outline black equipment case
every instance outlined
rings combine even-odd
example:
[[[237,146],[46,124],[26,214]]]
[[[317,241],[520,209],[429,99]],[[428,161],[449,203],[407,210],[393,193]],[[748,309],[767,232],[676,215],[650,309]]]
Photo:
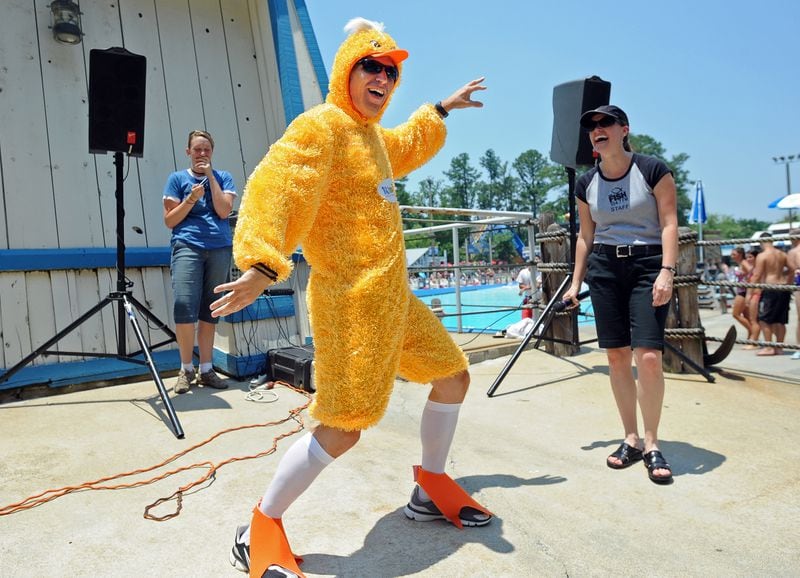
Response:
[[[315,392],[313,380],[313,369],[314,349],[312,345],[300,347],[289,347],[273,349],[267,352],[267,374],[269,379],[273,381],[280,380],[311,393]]]

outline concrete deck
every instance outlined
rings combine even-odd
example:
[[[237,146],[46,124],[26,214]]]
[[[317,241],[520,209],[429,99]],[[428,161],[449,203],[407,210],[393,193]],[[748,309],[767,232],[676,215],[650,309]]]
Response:
[[[364,434],[359,445],[322,473],[316,484],[292,506],[284,520],[294,549],[305,556],[304,570],[309,577],[498,576],[794,576],[800,566],[797,520],[800,516],[800,483],[795,471],[800,458],[797,429],[800,416],[800,363],[788,357],[759,358],[737,345],[713,384],[696,375],[669,375],[661,429],[662,449],[674,468],[675,483],[662,487],[651,483],[640,463],[620,472],[605,467],[605,458],[620,442],[621,429],[609,388],[605,353],[587,345],[575,358],[557,359],[537,350],[523,353],[492,399],[484,395],[510,354],[472,365],[472,387],[462,411],[448,472],[497,516],[489,527],[461,531],[443,522],[423,524],[407,521],[401,510],[412,488],[411,465],[419,460],[418,424],[428,388],[398,382],[384,421]],[[163,523],[143,519],[145,507],[204,474],[197,468],[135,489],[75,492],[31,509],[0,517],[0,575],[12,577],[67,576],[241,577],[227,562],[235,525],[245,522],[292,438],[281,441],[275,454],[221,466],[214,480],[186,493],[180,515]],[[187,438],[179,441],[172,435],[154,384],[146,381],[0,405],[1,462],[0,508],[50,488],[60,488],[156,464],[227,428],[281,420],[306,399],[282,387],[274,404],[246,401],[247,383],[232,382],[228,391],[196,389],[173,400]],[[289,424],[229,432],[156,471],[159,475],[183,465],[252,455],[269,448],[274,437],[292,428]],[[702,318],[709,334],[723,336],[732,318],[705,311]],[[484,350],[506,342],[482,336],[467,348]],[[161,516],[175,509],[172,501],[154,511]]]

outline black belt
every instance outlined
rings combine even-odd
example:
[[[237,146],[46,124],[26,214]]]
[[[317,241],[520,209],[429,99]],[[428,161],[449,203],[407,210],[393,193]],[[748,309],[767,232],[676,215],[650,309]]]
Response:
[[[662,254],[662,245],[649,245],[645,244],[637,245],[616,245],[594,244],[592,250],[594,253],[603,254],[620,258],[625,258],[633,256],[653,256]]]

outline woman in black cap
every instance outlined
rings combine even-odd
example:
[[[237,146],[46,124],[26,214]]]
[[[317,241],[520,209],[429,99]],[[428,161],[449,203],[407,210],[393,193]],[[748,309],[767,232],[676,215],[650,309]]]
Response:
[[[611,385],[624,429],[624,442],[607,459],[608,467],[621,469],[643,459],[650,479],[657,483],[671,483],[671,469],[658,447],[658,431],[664,396],[664,379],[662,365],[665,326],[678,253],[678,233],[676,189],[671,170],[661,160],[632,152],[629,142],[629,122],[626,114],[617,106],[600,106],[583,114],[580,121],[601,161],[579,178],[576,186],[580,223],[572,283],[564,298],[578,304],[576,297],[585,278],[589,287],[596,322],[599,346],[607,350]],[[642,414],[645,435],[640,438],[637,417],[637,402]],[[637,366],[638,385],[631,366],[634,358]]]

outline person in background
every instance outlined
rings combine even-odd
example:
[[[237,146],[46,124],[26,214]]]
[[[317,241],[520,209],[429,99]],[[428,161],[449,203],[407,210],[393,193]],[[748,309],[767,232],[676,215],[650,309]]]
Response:
[[[758,322],[764,335],[765,341],[783,343],[789,316],[791,292],[773,289],[762,289],[759,303]],[[761,235],[760,241],[763,250],[757,257],[752,276],[752,283],[764,283],[772,285],[784,285],[787,281],[787,257],[784,252],[774,247],[770,233],[766,232]],[[781,347],[769,346],[760,349],[756,355],[763,356],[781,355],[783,351]]]
[[[787,283],[795,285],[799,287],[793,292],[794,298],[795,311],[797,318],[796,334],[795,339],[797,344],[800,345],[800,239],[791,239],[791,248],[787,254],[787,266],[788,270],[787,277]],[[800,350],[796,350],[791,357],[794,360],[800,360]],[[800,229],[791,229],[789,235],[800,235]]]
[[[380,120],[400,80],[407,55],[383,29],[383,25],[357,17],[344,28],[350,34],[335,54],[326,102],[297,117],[249,177],[237,223],[234,250],[236,265],[244,272],[239,279],[216,288],[223,296],[211,305],[215,317],[239,310],[254,300],[270,284],[287,278],[292,269],[291,254],[300,243],[312,272],[308,284],[309,312],[314,331],[316,395],[308,412],[320,424],[288,448],[264,494],[253,511],[250,526],[238,526],[229,560],[236,568],[257,577],[302,575],[296,557],[292,555],[281,519],[286,511],[328,465],[355,446],[364,430],[377,424],[384,415],[397,374],[415,383],[432,384],[420,421],[421,463],[413,468],[415,484],[403,514],[419,522],[446,519],[459,527],[487,525],[493,515],[477,503],[446,473],[447,458],[470,381],[467,359],[434,313],[408,290],[402,222],[394,182],[424,164],[443,146],[446,135],[445,119],[456,109],[483,106],[470,96],[484,89],[483,78],[473,80],[437,104],[424,104],[404,123],[392,129],[380,126]],[[338,491],[361,491],[369,502],[368,488],[342,488]],[[386,455],[393,466],[397,456]]]
[[[758,321],[759,302],[761,297],[761,289],[757,288],[747,288],[745,297],[747,312],[747,316],[750,322],[750,332],[748,336],[748,340],[753,341],[759,341],[761,333],[761,327]],[[745,281],[749,283],[752,282],[753,272],[755,268],[756,259],[761,250],[760,246],[751,246],[746,255],[746,262],[749,269]],[[755,344],[748,344],[742,348],[746,350],[757,350],[759,346]]]
[[[678,254],[677,192],[671,170],[661,160],[632,152],[629,142],[629,122],[624,110],[608,104],[584,113],[579,120],[600,159],[599,163],[579,178],[576,187],[580,224],[571,285],[563,298],[578,307],[577,297],[585,277],[594,310],[599,347],[606,349],[611,386],[624,430],[623,443],[605,460],[608,467],[621,470],[644,458],[650,480],[661,485],[672,482],[672,470],[659,448],[658,436],[665,386],[662,364],[665,327]],[[642,414],[644,437],[640,437],[637,416],[637,402]],[[635,360],[638,372],[638,384],[631,364]]]
[[[734,300],[732,306],[732,316],[737,321],[745,328],[746,336],[750,336],[751,326],[751,322],[747,314],[746,300],[745,297],[748,290],[744,287],[734,287]],[[752,268],[745,258],[745,250],[741,247],[735,247],[731,253],[731,257],[736,266],[732,269],[732,280],[738,282],[744,282],[749,278]]]
[[[523,297],[521,313],[522,319],[534,319],[533,310],[534,305],[533,300],[534,291],[533,282],[530,266],[525,266],[519,272],[516,279],[519,289],[519,294]]]
[[[225,389],[228,385],[211,369],[216,320],[211,313],[210,306],[215,297],[214,288],[228,279],[231,265],[232,236],[228,218],[232,210],[236,192],[232,176],[227,171],[212,169],[214,142],[212,136],[202,129],[189,132],[186,153],[190,161],[190,168],[172,173],[168,178],[163,191],[164,219],[166,226],[172,230],[170,268],[174,298],[174,318],[181,365],[174,389],[179,394],[188,392],[192,383],[218,389]],[[199,356],[199,370],[195,371],[192,363],[196,331]]]

